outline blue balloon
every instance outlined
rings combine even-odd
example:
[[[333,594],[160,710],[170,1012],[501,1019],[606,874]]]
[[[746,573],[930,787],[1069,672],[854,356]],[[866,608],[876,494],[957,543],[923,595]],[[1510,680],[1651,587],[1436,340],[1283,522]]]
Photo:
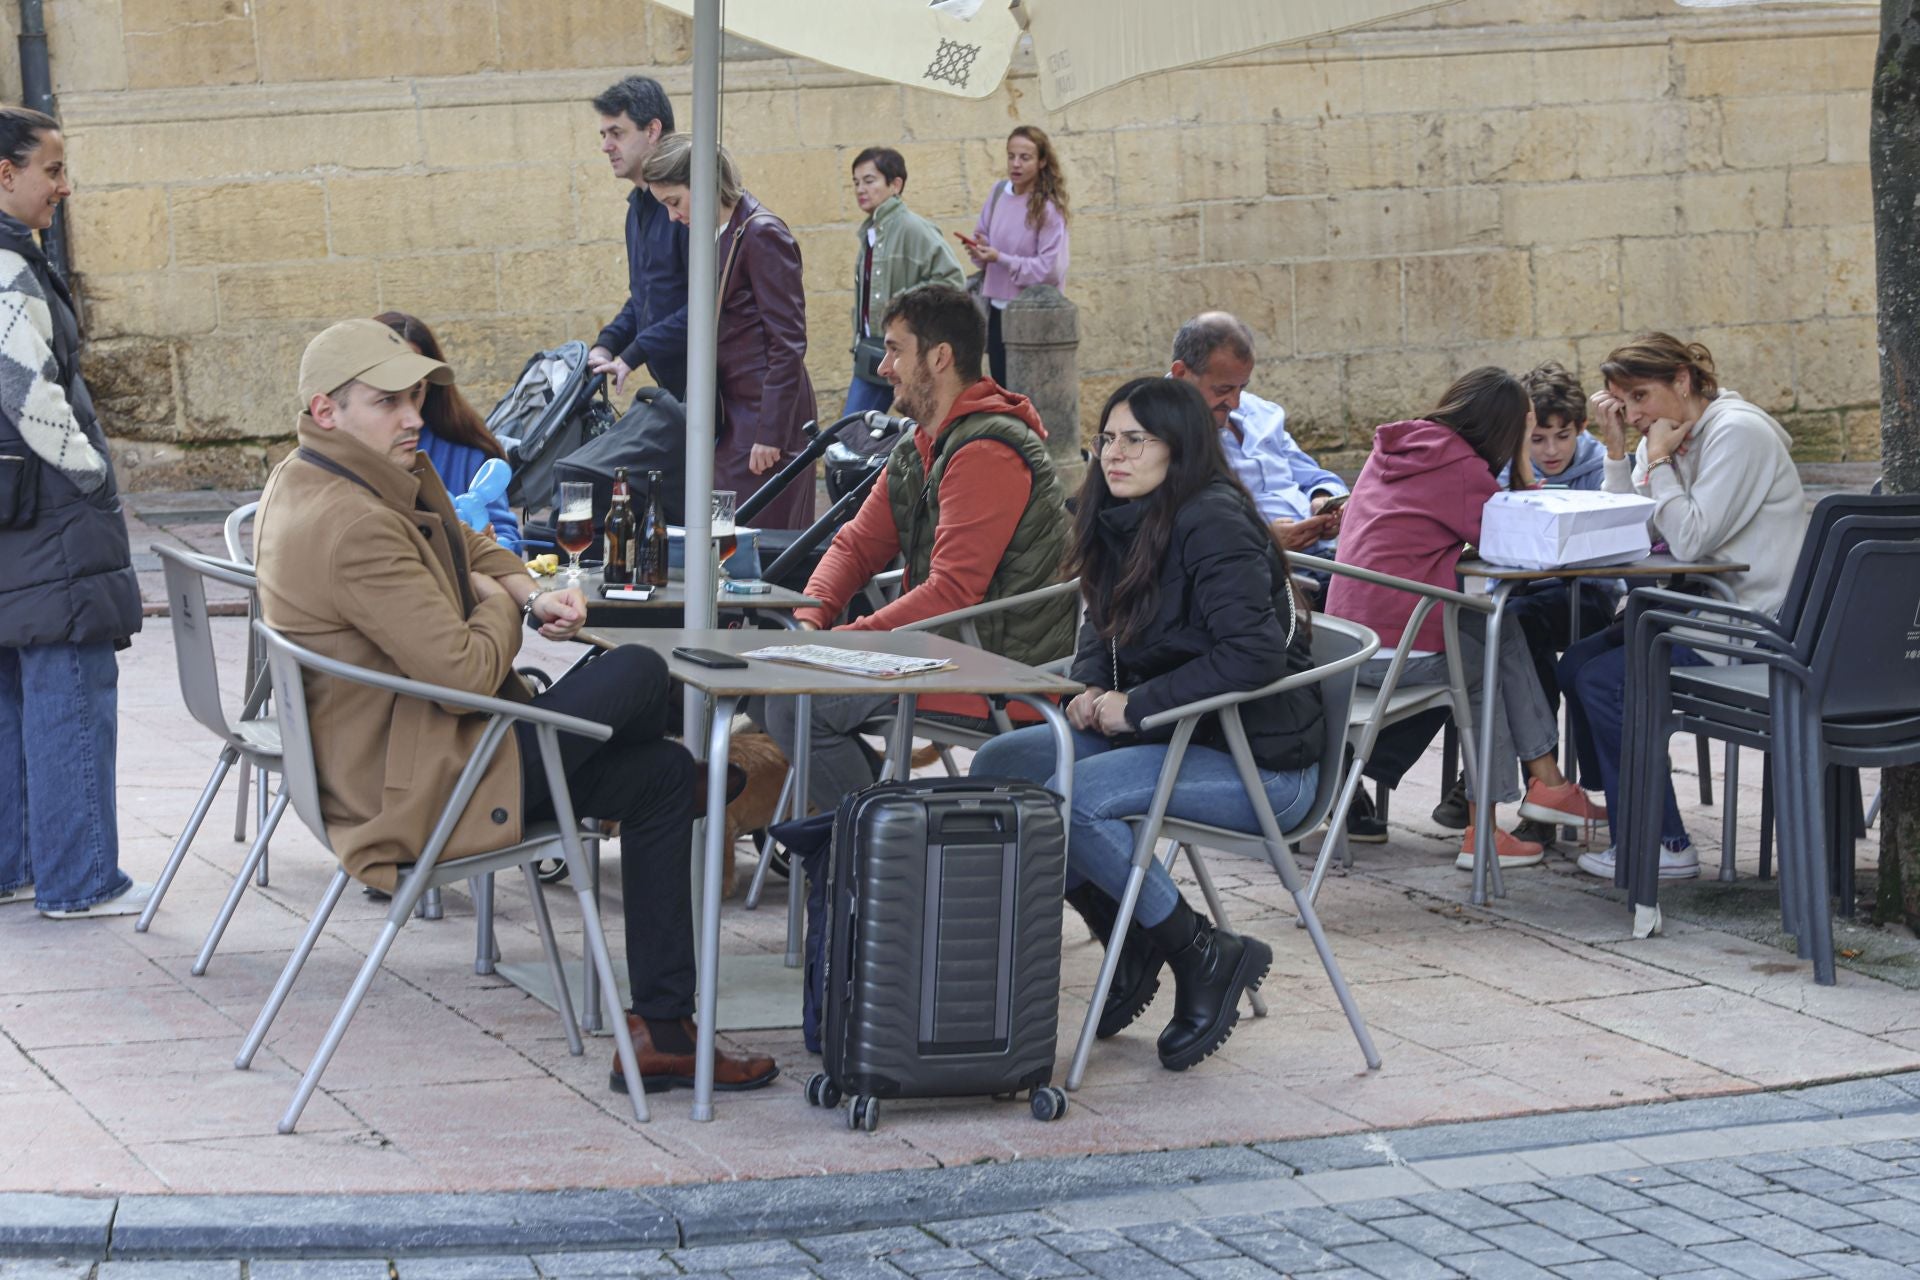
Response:
[[[507,492],[513,472],[509,464],[499,458],[489,458],[477,472],[467,491],[489,504],[504,496]]]
[[[477,532],[484,532],[491,522],[487,507],[506,494],[512,475],[512,468],[501,459],[489,458],[477,472],[467,492],[452,499],[454,508],[462,521]]]

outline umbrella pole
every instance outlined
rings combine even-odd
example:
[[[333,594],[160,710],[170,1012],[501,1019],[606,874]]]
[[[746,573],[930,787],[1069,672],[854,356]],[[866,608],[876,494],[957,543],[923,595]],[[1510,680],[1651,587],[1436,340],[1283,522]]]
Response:
[[[693,142],[690,183],[687,440],[685,476],[685,628],[703,629],[715,627],[714,550],[710,539],[717,414],[717,245],[720,54],[720,0],[697,0],[694,18],[692,135]],[[693,1119],[711,1121],[716,1027],[719,901],[722,885],[718,857],[696,862],[696,881],[701,898],[698,920],[699,1017]],[[691,688],[687,689],[684,722],[688,739],[697,744],[710,738],[698,730],[709,718],[705,697]],[[711,805],[702,825],[725,822],[720,807]],[[704,838],[695,840],[696,849],[705,853],[714,842]]]

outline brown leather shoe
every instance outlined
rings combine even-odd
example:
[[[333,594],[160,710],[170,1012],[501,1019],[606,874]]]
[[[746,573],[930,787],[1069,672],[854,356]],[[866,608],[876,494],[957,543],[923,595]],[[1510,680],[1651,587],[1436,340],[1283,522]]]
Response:
[[[726,789],[726,800],[729,805],[746,790],[749,782],[748,770],[729,762]],[[693,807],[692,818],[697,819],[706,817],[706,775],[703,766],[698,777]]]
[[[644,1019],[629,1012],[627,1018],[645,1093],[659,1093],[675,1087],[694,1087],[696,1054],[671,1054],[655,1049]],[[777,1078],[779,1069],[773,1058],[765,1055],[735,1055],[720,1051],[716,1053],[714,1088],[718,1091],[737,1092],[763,1088]],[[610,1089],[618,1093],[628,1093],[616,1050],[609,1080]],[[692,1018],[681,1019],[686,1036],[697,1043],[697,1030]]]

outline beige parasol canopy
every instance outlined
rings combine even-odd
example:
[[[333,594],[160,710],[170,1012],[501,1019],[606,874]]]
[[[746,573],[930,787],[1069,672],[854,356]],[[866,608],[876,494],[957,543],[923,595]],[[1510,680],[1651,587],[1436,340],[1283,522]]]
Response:
[[[969,98],[988,97],[1004,79],[1024,29],[1032,38],[1044,105],[1050,110],[1145,75],[1317,37],[1442,5],[1378,0],[725,0],[722,23],[728,33],[794,55],[886,80]],[[698,0],[654,0],[677,12],[692,16]]]

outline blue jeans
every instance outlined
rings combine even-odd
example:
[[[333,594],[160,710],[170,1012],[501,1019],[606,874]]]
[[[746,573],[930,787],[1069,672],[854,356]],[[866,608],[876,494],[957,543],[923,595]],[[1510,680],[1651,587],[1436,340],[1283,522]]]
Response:
[[[123,893],[132,882],[119,868],[115,801],[117,726],[117,666],[111,642],[0,648],[0,891],[32,883],[41,910],[80,910]]]
[[[1123,897],[1134,857],[1135,831],[1123,818],[1147,813],[1168,747],[1157,742],[1118,746],[1102,735],[1074,732],[1075,758],[1067,888],[1090,880],[1117,902]],[[1191,744],[1184,755],[1167,810],[1170,816],[1244,832],[1258,832],[1259,822],[1228,752]],[[971,773],[982,776],[1008,777],[1046,784],[1057,790],[1055,740],[1048,726],[1033,726],[997,736],[975,753]],[[1288,830],[1309,810],[1318,784],[1318,763],[1296,772],[1258,771],[1280,830]],[[1135,913],[1135,920],[1148,927],[1166,921],[1180,897],[1170,875],[1157,859],[1150,862]]]
[[[1610,821],[1618,812],[1618,791],[1624,735],[1625,686],[1628,652],[1615,628],[1582,639],[1567,649],[1558,666],[1558,681],[1567,698],[1581,761],[1592,760],[1597,764]],[[1663,782],[1661,837],[1666,844],[1679,847],[1689,839],[1677,805],[1670,772]],[[1692,650],[1677,645],[1670,648],[1672,667],[1705,666],[1707,661]]]
[[[892,405],[894,394],[891,387],[867,382],[855,377],[849,387],[842,416],[875,410],[885,411]]]

